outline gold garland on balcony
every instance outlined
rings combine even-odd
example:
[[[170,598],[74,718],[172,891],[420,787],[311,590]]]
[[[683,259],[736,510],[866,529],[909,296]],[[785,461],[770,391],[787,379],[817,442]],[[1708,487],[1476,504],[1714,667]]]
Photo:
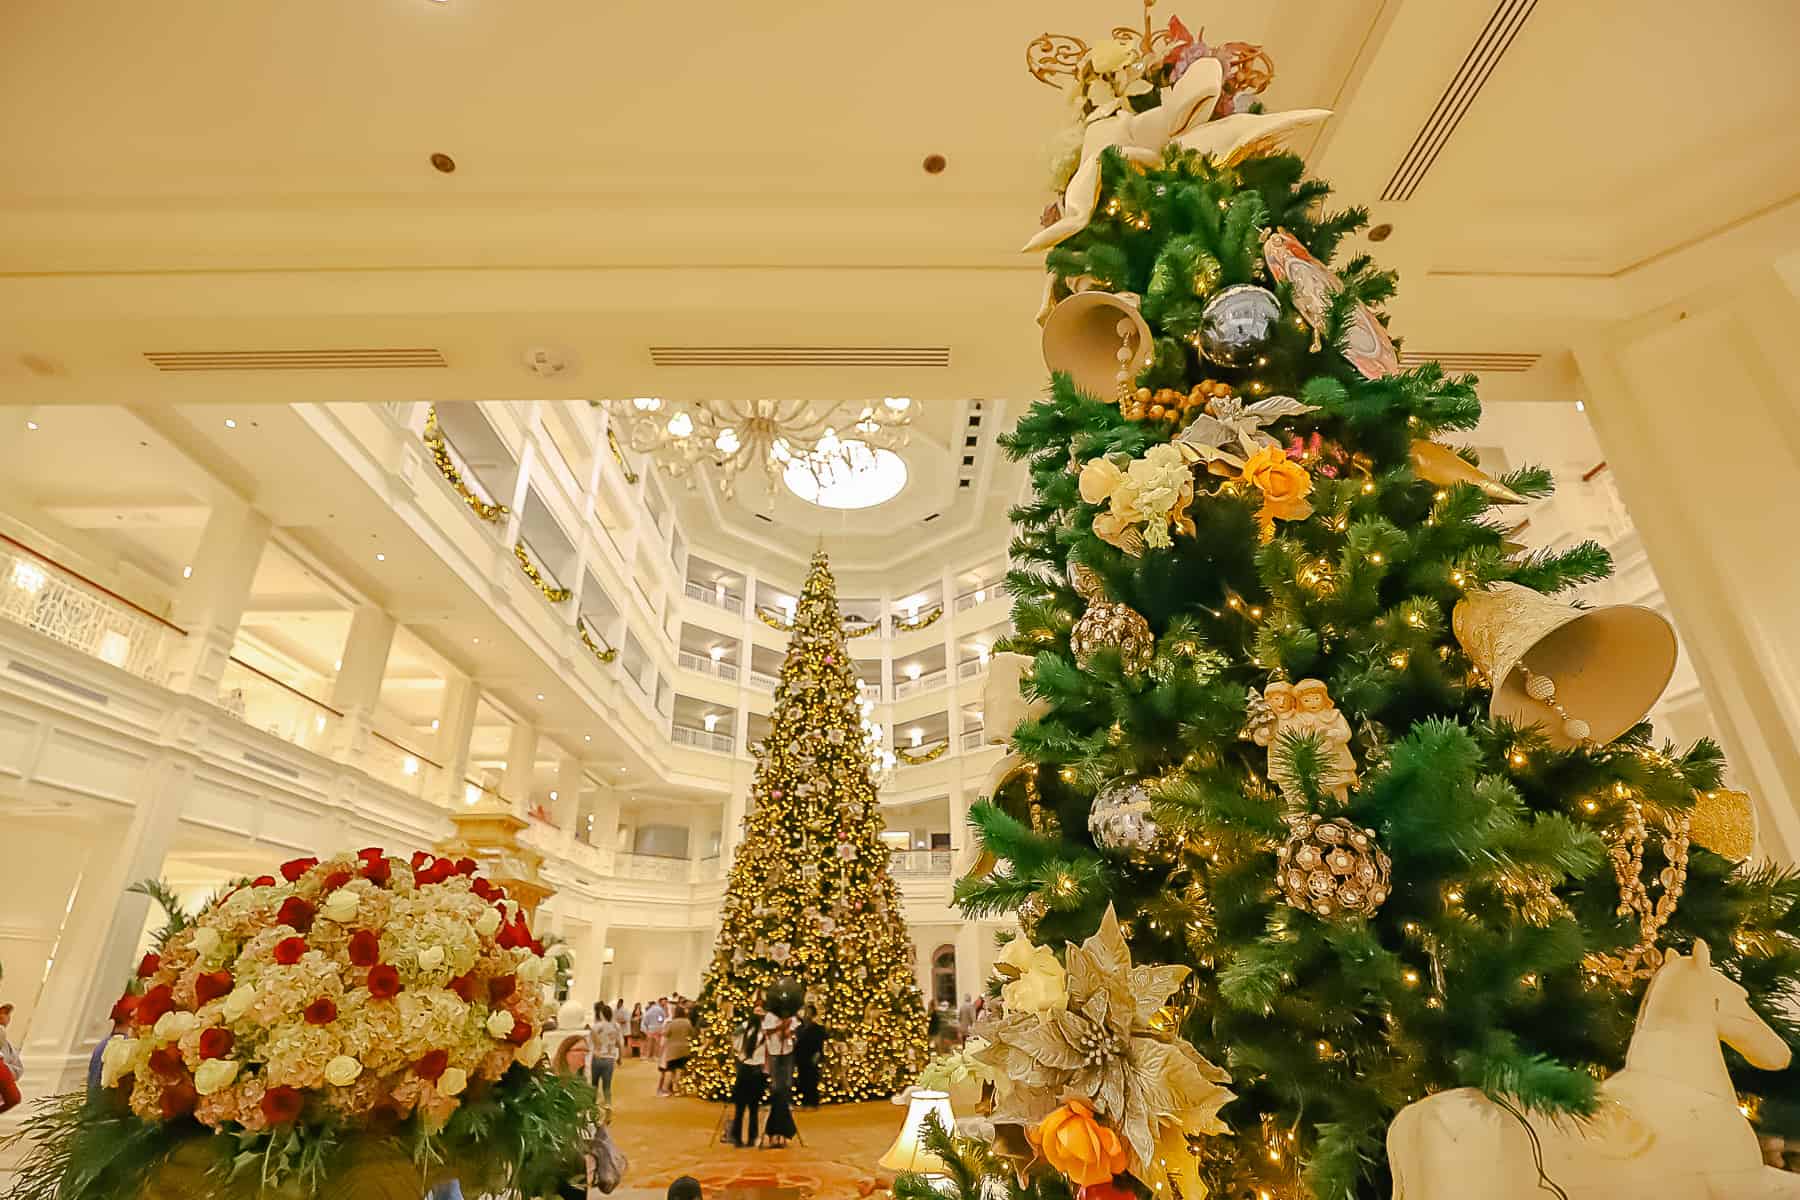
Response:
[[[546,600],[552,603],[562,603],[572,598],[573,594],[572,590],[564,587],[551,587],[544,579],[538,567],[533,563],[522,539],[515,543],[513,550],[515,556],[525,574],[537,587]]]
[[[613,429],[609,424],[606,433],[609,448],[620,468],[625,482],[630,485],[636,485],[639,481],[639,476],[632,470],[624,457],[623,452]]]
[[[787,633],[792,632],[794,628],[792,624],[772,614],[759,605],[756,609],[757,616],[764,624],[777,631]]]
[[[847,640],[864,637],[869,635],[879,630],[880,626],[878,622],[853,629],[845,629],[842,634]]]
[[[434,405],[428,407],[426,421],[422,437],[439,472],[468,506],[482,521],[496,523],[509,513],[507,506],[485,501],[468,486],[454,462],[445,439],[439,428]]]
[[[929,627],[939,620],[944,615],[944,607],[940,605],[927,615],[910,621],[895,621],[895,633],[908,633],[922,630]]]
[[[945,754],[948,750],[950,743],[946,740],[935,745],[929,749],[916,753],[909,753],[906,748],[896,749],[896,757],[903,763],[907,765],[921,765],[931,762]]]
[[[590,634],[585,618],[578,618],[576,625],[579,638],[601,664],[611,664],[618,656],[617,648],[602,645],[596,639],[595,635]]]

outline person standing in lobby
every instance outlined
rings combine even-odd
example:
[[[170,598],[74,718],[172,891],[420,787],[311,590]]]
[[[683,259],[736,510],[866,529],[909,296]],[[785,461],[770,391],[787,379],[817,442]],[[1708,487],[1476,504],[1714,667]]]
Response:
[[[794,1035],[794,1055],[797,1102],[804,1108],[815,1109],[819,1107],[819,1086],[823,1048],[830,1034],[818,1020],[817,1005],[807,1004],[803,1010],[802,1021]]]
[[[643,1013],[642,1024],[647,1043],[646,1057],[660,1065],[662,1061],[663,1035],[669,1012],[667,997],[661,997],[650,1004]]]
[[[744,1020],[739,1023],[735,1039],[736,1072],[732,1092],[734,1115],[729,1139],[731,1144],[739,1148],[754,1148],[758,1140],[760,1107],[766,1082],[767,1049],[764,1030],[764,1007],[759,999]],[[745,1124],[748,1117],[747,1142]]]
[[[663,1049],[658,1094],[662,1096],[675,1096],[682,1071],[688,1062],[694,1029],[686,1008],[678,1003],[672,1007],[672,1015],[663,1030]]]
[[[590,1026],[588,1035],[592,1076],[591,1082],[601,1091],[603,1102],[609,1110],[612,1104],[613,1081],[617,1063],[623,1052],[622,1036],[612,1010],[602,1002],[594,1005],[594,1021]]]

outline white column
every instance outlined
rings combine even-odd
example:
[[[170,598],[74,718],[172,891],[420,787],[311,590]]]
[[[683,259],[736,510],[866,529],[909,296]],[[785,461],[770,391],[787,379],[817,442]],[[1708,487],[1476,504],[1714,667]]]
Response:
[[[1800,854],[1800,611],[1800,560],[1791,552],[1800,479],[1800,360],[1800,254],[1722,288],[1615,327],[1576,350],[1590,416],[1689,649],[1739,783],[1758,801],[1763,851],[1786,862]]]
[[[40,1096],[83,1086],[89,1053],[110,1027],[108,1014],[132,977],[151,900],[126,891],[132,884],[160,876],[179,823],[183,800],[190,789],[193,763],[184,756],[168,754],[134,777],[135,807],[118,821],[94,825],[94,845],[83,866],[75,894],[58,937],[23,1052],[27,1067],[24,1085],[29,1095]]]
[[[270,532],[270,520],[233,496],[217,501],[210,513],[192,564],[192,573],[182,584],[171,605],[171,620],[189,633],[177,643],[169,685],[174,690],[212,700],[217,694]]]
[[[465,803],[471,744],[481,692],[479,685],[461,673],[452,673],[446,680],[435,747],[437,760],[443,764],[444,774],[441,783],[441,803],[454,807]]]
[[[534,780],[538,739],[538,730],[526,721],[518,720],[512,726],[508,744],[505,770],[501,777],[500,791],[518,815],[523,815],[529,810]]]
[[[966,921],[957,929],[955,941],[956,955],[957,999],[959,1004],[964,996],[973,996],[981,991],[984,978],[981,950],[982,927],[978,921]]]
[[[379,705],[382,685],[396,627],[394,619],[377,606],[364,604],[355,609],[340,660],[342,664],[333,682],[329,703],[344,714],[336,734],[333,756],[350,765],[361,765],[368,748],[374,713]]]
[[[604,784],[600,787],[594,814],[594,823],[592,843],[600,852],[602,873],[611,873],[614,867],[618,844],[618,833],[620,825],[620,800],[617,788],[610,784]]]

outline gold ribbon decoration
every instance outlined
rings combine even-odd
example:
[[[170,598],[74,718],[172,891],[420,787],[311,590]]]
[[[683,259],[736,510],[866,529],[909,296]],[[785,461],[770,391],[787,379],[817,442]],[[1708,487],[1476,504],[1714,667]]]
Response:
[[[552,586],[546,582],[540,570],[532,560],[522,539],[514,544],[513,552],[524,573],[536,586],[545,599],[552,603],[562,603],[572,598],[573,592],[570,588]]]
[[[427,416],[422,438],[439,472],[474,513],[484,522],[497,523],[509,513],[507,506],[484,500],[470,488],[457,467],[438,424],[435,405],[427,408]]]

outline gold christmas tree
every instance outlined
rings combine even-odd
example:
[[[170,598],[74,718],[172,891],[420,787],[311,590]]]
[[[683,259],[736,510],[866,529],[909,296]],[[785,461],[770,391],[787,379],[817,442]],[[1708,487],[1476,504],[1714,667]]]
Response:
[[[833,579],[823,550],[815,558],[794,613],[792,638],[781,671],[770,733],[755,749],[759,761],[744,838],[732,862],[715,952],[698,1001],[698,1033],[688,1079],[697,1093],[718,1099],[728,1093],[733,1075],[732,1032],[759,994],[780,978],[799,980],[833,1038],[826,1044],[819,1095],[827,1102],[885,1097],[910,1082],[926,1058],[927,1019],[913,973],[914,952],[888,865],[868,743],[862,726],[856,676],[848,657]]]

